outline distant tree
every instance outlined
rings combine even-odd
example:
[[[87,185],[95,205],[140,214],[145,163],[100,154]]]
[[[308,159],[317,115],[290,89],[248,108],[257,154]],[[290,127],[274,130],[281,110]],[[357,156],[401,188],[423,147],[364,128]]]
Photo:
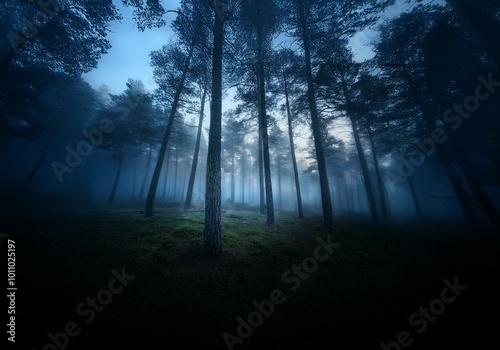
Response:
[[[243,145],[245,135],[244,131],[244,126],[243,122],[236,120],[230,117],[225,124],[222,135],[223,139],[222,148],[226,151],[227,155],[227,160],[230,165],[226,169],[231,175],[231,195],[230,199],[231,203],[235,204],[235,180],[237,161],[237,157],[242,153],[244,148]]]
[[[202,82],[200,85],[201,91],[202,89],[201,95],[200,108],[197,134],[195,148],[191,170],[186,197],[184,208],[186,210],[190,209],[193,195],[194,185],[197,170],[199,154],[201,145],[202,137],[202,129],[205,112],[205,105],[207,97],[208,92],[208,88],[207,84]]]
[[[293,83],[302,82],[300,58],[290,49],[284,49],[276,53],[275,60],[276,69],[282,74],[280,77],[278,86],[285,97],[285,103],[284,108],[286,113],[291,156],[295,185],[297,202],[298,218],[304,218],[301,193],[298,168],[295,151],[293,125],[297,118],[292,112],[292,98],[293,92],[297,90]]]
[[[152,106],[152,98],[145,90],[142,82],[129,79],[127,83],[127,88],[121,95],[111,95],[112,104],[101,110],[96,115],[96,123],[103,120],[110,121],[112,132],[108,134],[97,147],[112,152],[112,160],[117,162],[118,166],[110,195],[108,199],[108,204],[113,205],[118,185],[121,175],[124,157],[134,148],[146,144],[155,144],[154,140],[158,140],[157,127],[157,119],[154,108]]]

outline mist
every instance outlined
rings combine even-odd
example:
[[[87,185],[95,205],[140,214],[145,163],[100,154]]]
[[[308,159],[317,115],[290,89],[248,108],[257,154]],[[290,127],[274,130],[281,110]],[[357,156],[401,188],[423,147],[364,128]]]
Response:
[[[220,0],[142,1],[7,1],[0,4],[0,246],[7,287],[3,341],[9,349],[154,349],[164,345],[182,349],[368,349],[400,350],[410,346],[415,349],[480,348],[493,345],[498,323],[498,271],[500,219],[500,39],[500,5],[495,0],[404,1]]]

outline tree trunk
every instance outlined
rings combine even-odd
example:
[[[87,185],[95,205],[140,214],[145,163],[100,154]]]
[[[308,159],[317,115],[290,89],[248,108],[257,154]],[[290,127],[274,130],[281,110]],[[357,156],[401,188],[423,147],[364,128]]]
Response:
[[[351,122],[357,151],[359,159],[364,180],[364,184],[370,208],[373,223],[378,223],[378,218],[375,199],[371,181],[371,179],[365,155],[357,128],[356,122],[352,116],[350,118]]]
[[[118,157],[118,167],[115,178],[112,190],[108,200],[108,204],[111,205],[113,205],[117,188],[119,181],[121,173],[123,161],[123,155],[117,155]]]
[[[349,172],[344,172],[344,190],[346,197],[347,209],[349,212],[352,211],[352,203],[350,193],[350,183]]]
[[[296,194],[297,200],[298,218],[303,218],[304,217],[302,204],[302,200],[300,186],[298,170],[296,158],[293,134],[292,117],[289,99],[289,95],[287,78],[284,73],[285,95],[286,105],[287,111],[288,131],[292,161],[294,175]]]
[[[37,162],[21,185],[22,190],[23,189],[27,189],[30,185],[32,181],[42,165],[47,154],[53,139],[51,138],[46,144],[44,149]]]
[[[278,190],[279,202],[279,206],[280,210],[283,210],[282,195],[282,188],[281,169],[281,160],[279,156],[278,155],[277,163],[278,181]]]
[[[221,14],[222,6],[219,0],[214,3],[215,9],[215,22],[213,27],[214,43],[213,48],[212,93],[211,116],[210,121],[209,140],[207,162],[207,175],[205,201],[204,247],[207,249],[210,256],[216,256],[220,254],[222,248],[221,233],[221,149],[222,127],[222,63],[224,34],[223,29],[224,19]]]
[[[387,222],[389,217],[387,201],[386,200],[386,195],[385,188],[380,170],[378,158],[376,149],[373,137],[373,134],[370,126],[368,124],[368,135],[372,152],[374,163],[375,172],[378,188],[381,206],[382,218],[382,222]]]
[[[260,25],[257,30],[258,50],[258,70],[259,96],[260,102],[259,107],[259,116],[261,120],[262,128],[262,140],[263,144],[265,188],[266,194],[266,208],[267,218],[266,225],[274,225],[275,221],[274,214],[274,208],[272,188],[272,181],[270,159],[269,142],[266,105],[265,86],[264,54],[264,38],[263,29]]]
[[[167,197],[166,196],[167,185],[168,173],[169,166],[170,160],[170,149],[168,149],[167,154],[167,159],[165,167],[164,181],[163,192],[163,198]]]
[[[142,199],[146,184],[149,173],[149,171],[151,160],[153,147],[151,146],[150,146],[147,164],[146,167],[146,171],[145,176],[143,180],[139,194],[139,198]]]
[[[265,196],[264,183],[264,178],[263,157],[262,134],[262,123],[260,118],[258,118],[259,132],[258,140],[259,146],[258,144],[258,149],[259,155],[258,153],[259,173],[259,184],[260,204],[260,213],[264,215],[266,214]],[[259,100],[260,101],[260,97]],[[260,102],[259,103],[260,106]]]
[[[327,174],[327,170],[322,138],[320,120],[319,114],[317,108],[313,77],[312,72],[311,53],[304,7],[302,0],[298,1],[299,6],[298,17],[301,30],[305,58],[306,74],[308,88],[307,95],[310,109],[313,134],[319,173],[324,223],[325,228],[333,229],[333,216],[330,192],[329,189],[329,182]]]
[[[366,158],[361,141],[355,118],[347,111],[350,119],[353,131],[353,134],[358,155],[364,180],[364,183],[369,204],[372,220],[374,223],[378,223],[378,217],[374,191],[372,184],[371,177],[368,166]],[[346,81],[344,77],[344,73],[345,72],[341,71],[341,81],[343,93],[346,100],[347,107],[350,111],[353,105],[351,99]],[[332,70],[333,72],[333,67],[329,66]],[[381,192],[381,199],[383,195]]]
[[[178,174],[179,160],[179,156],[178,154],[179,152],[177,147],[175,154],[175,161],[174,180],[174,199],[178,198],[177,197],[178,191]]]
[[[245,185],[246,165],[246,158],[245,149],[242,150],[241,160],[242,164],[241,169],[241,201],[244,205],[245,201]]]
[[[236,172],[235,165],[235,152],[234,145],[232,145],[231,150],[231,204],[234,204],[235,202],[235,170]]]
[[[205,86],[203,89],[203,93],[201,101],[201,105],[199,119],[199,123],[196,142],[191,171],[186,198],[186,200],[184,205],[184,209],[187,210],[191,208],[191,204],[192,200],[194,184],[196,176],[198,160],[200,148],[201,141],[202,129],[204,114],[205,103],[207,94],[207,89]]]
[[[168,122],[164,137],[160,148],[157,161],[151,182],[146,202],[145,213],[145,218],[152,216],[154,211],[154,205],[157,187],[166,151],[167,146],[172,129],[172,127],[179,103],[180,97],[182,92],[193,54],[195,45],[194,46],[194,40],[191,44],[186,62],[184,66],[182,76],[176,91],[172,105]]]

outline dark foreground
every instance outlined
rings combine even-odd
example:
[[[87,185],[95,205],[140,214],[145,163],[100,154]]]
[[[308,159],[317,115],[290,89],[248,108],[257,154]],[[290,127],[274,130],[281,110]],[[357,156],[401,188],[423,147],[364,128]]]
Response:
[[[15,349],[158,349],[226,349],[223,333],[238,336],[238,318],[258,325],[251,330],[244,325],[240,327],[241,344],[236,344],[233,349],[382,349],[381,343],[387,344],[387,349],[452,349],[459,348],[480,349],[498,344],[500,302],[498,297],[500,282],[498,244],[491,237],[481,238],[469,229],[436,223],[412,224],[391,228],[350,221],[338,221],[331,240],[341,245],[328,255],[324,248],[316,250],[319,238],[327,242],[331,233],[323,230],[321,218],[296,219],[290,214],[278,214],[279,225],[267,228],[261,214],[245,211],[228,211],[223,214],[223,255],[212,262],[201,252],[203,213],[170,208],[161,210],[153,219],[145,220],[140,213],[132,210],[91,213],[56,212],[3,214],[0,231],[10,236],[0,243],[3,265],[7,252],[7,239],[15,240],[16,250],[16,344],[9,343],[3,329],[2,342]],[[303,263],[312,270],[308,277],[303,271],[284,273]],[[259,318],[254,300],[263,306],[269,317]],[[2,312],[3,328],[8,320],[6,303]],[[315,250],[324,260],[314,265]],[[272,298],[280,304],[271,306],[265,301]],[[254,320],[247,320],[253,312]]]

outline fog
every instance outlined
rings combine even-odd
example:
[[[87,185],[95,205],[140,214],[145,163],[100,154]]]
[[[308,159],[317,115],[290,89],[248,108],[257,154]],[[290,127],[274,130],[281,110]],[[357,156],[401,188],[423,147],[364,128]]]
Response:
[[[160,344],[182,349],[371,349],[400,350],[411,345],[415,349],[490,348],[498,327],[499,250],[500,212],[500,38],[500,6],[497,0],[398,1],[366,0],[222,0],[6,1],[0,5],[0,255],[7,255],[6,341],[10,349],[156,349]]]

